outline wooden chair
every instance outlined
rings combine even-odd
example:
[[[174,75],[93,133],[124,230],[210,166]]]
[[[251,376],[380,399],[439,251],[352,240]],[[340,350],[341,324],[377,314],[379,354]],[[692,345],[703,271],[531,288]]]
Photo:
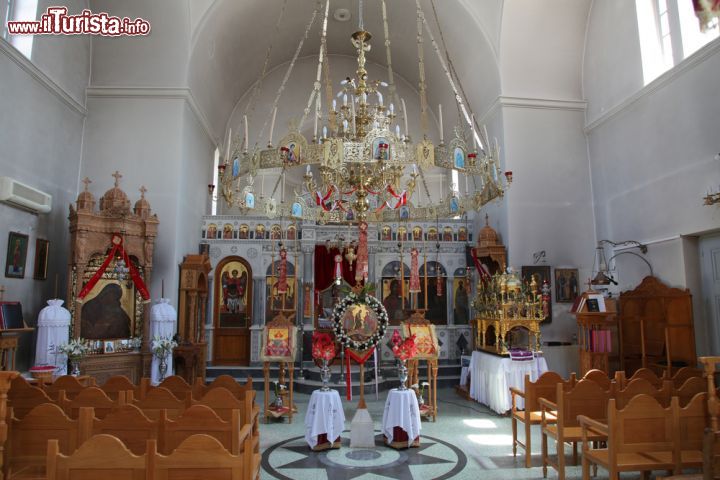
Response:
[[[119,480],[146,480],[146,454],[140,455],[134,455],[117,437],[102,434],[93,437],[84,443],[71,455],[62,454],[58,440],[50,440],[46,445],[47,480],[82,480],[86,479]]]
[[[70,375],[65,375],[57,378],[53,383],[45,385],[41,383],[41,387],[49,397],[56,401],[59,400],[60,392],[64,392],[65,396],[68,400],[72,400],[85,389],[94,385],[94,379],[92,379],[90,385],[79,381],[77,377]]]
[[[251,448],[245,448],[242,455],[236,456],[229,453],[218,440],[209,435],[199,434],[189,437],[184,441],[168,456],[160,455],[153,451],[148,451],[148,456],[152,458],[151,463],[152,472],[148,472],[155,480],[184,480],[190,478],[187,473],[192,472],[196,474],[195,478],[201,478],[205,480],[245,480],[254,479],[257,475],[259,464],[259,455],[254,455]],[[148,448],[155,447],[154,441]]]
[[[241,425],[251,425],[253,437],[253,449],[259,452],[259,407],[254,405],[255,391],[249,391],[243,399],[237,399],[231,392],[224,388],[219,387],[211,390],[203,397],[198,400],[193,400],[192,405],[204,405],[210,407],[219,417],[225,421],[231,421],[234,410],[239,410]]]
[[[146,444],[149,439],[159,439],[160,421],[148,419],[138,407],[132,405],[123,405],[101,419],[91,417],[88,422],[90,426],[81,440],[85,441],[94,435],[109,434],[119,438],[132,453],[140,455],[146,452]],[[83,417],[83,413],[81,410],[81,423],[85,424]]]
[[[154,389],[159,388],[163,388],[171,392],[177,399],[184,400],[192,396],[192,387],[187,383],[183,377],[174,375],[168,377],[156,386],[151,386],[151,379],[146,377],[141,380],[140,389],[140,399],[144,399],[147,394]]]
[[[9,440],[7,444],[7,454],[4,466],[5,478],[21,473],[28,476],[44,474],[48,440],[54,439],[60,451],[65,454],[72,454],[80,443],[79,426],[79,421],[69,418],[57,404],[47,403],[35,407],[21,419],[11,418],[9,429]]]
[[[705,377],[704,376],[703,370],[693,367],[681,367],[669,380],[673,381],[673,386],[677,388],[681,387],[688,379],[697,377],[701,378]]]
[[[253,384],[252,377],[248,376],[245,384],[241,384],[229,375],[220,375],[209,384],[206,385],[202,379],[198,378],[193,386],[193,397],[196,399],[202,398],[206,394],[213,388],[225,388],[231,392],[236,398],[242,398],[246,392],[253,390]]]
[[[659,404],[665,408],[669,405],[672,392],[672,384],[668,381],[663,382],[663,387],[659,389],[652,385],[649,381],[644,378],[637,378],[627,383],[625,388],[616,391],[614,395],[616,402],[616,407],[620,409],[624,408],[632,398],[640,394],[645,394],[651,396],[657,400]]]
[[[560,383],[556,387],[556,403],[541,398],[539,402],[542,408],[542,421],[541,425],[542,443],[543,476],[547,478],[547,465],[551,466],[557,470],[559,480],[565,480],[565,455],[564,446],[566,442],[573,444],[573,462],[577,465],[577,442],[583,440],[582,431],[577,419],[581,415],[598,420],[605,420],[607,413],[607,406],[609,398],[609,392],[605,391],[596,383],[588,380],[581,380],[571,390],[565,391]],[[557,460],[554,464],[548,454],[548,436],[556,440]],[[584,441],[605,441],[607,435],[588,432]],[[555,424],[551,424],[551,414],[556,412]]]
[[[165,416],[170,419],[177,419],[185,409],[189,407],[191,401],[190,397],[180,400],[169,390],[163,387],[153,387],[141,400],[134,400],[132,404],[140,408],[147,417],[153,420],[158,420],[161,415],[161,411],[166,410]]]
[[[193,435],[202,433],[212,436],[222,444],[224,448],[234,455],[240,455],[243,445],[240,439],[249,438],[252,429],[251,425],[241,425],[239,410],[233,410],[231,421],[227,422],[223,420],[209,407],[202,405],[194,405],[189,408],[175,421],[165,419],[161,420],[163,437],[160,442],[160,451],[164,454],[169,454],[174,450],[186,439]]]
[[[658,376],[655,372],[647,368],[640,368],[629,378],[627,378],[624,371],[617,371],[615,376],[616,386],[620,389],[624,389],[631,380],[642,378],[648,381],[657,388],[661,388],[662,386],[663,378]]]
[[[614,384],[606,372],[598,369],[592,369],[587,371],[585,375],[582,378],[582,380],[587,380],[592,381],[596,383],[602,387],[606,391],[613,391]]]
[[[92,407],[94,411],[94,416],[98,418],[103,418],[111,412],[117,409],[126,403],[125,393],[120,391],[118,399],[114,401],[107,396],[104,391],[97,387],[87,387],[82,391],[73,399],[69,400],[64,397],[64,391],[60,391],[60,397],[58,402],[71,418],[78,418],[80,407]]]
[[[698,393],[707,393],[707,383],[705,379],[700,377],[689,377],[682,386],[673,389],[672,396],[677,396],[679,399],[679,405],[682,407],[686,406]]]
[[[34,408],[45,403],[55,403],[43,390],[38,387],[34,387],[28,384],[24,379],[20,380],[23,377],[17,376],[12,382],[11,388],[8,393],[8,405],[12,407],[15,418],[21,419]]]
[[[632,471],[648,472],[654,470],[677,470],[680,462],[679,450],[675,443],[676,428],[679,411],[678,398],[672,398],[670,407],[664,408],[651,396],[642,394],[634,397],[624,409],[618,409],[614,399],[609,400],[607,424],[582,415],[578,418],[582,427],[583,441],[582,475],[583,480],[590,480],[589,464],[599,465],[608,470],[609,480],[618,480],[619,472]],[[599,433],[607,435],[607,448],[599,449],[590,449],[588,442]]]
[[[525,449],[525,468],[531,468],[531,425],[541,425],[541,410],[539,402],[539,398],[545,398],[552,402],[556,400],[556,384],[563,384],[565,389],[570,388],[575,385],[575,377],[573,373],[567,382],[557,373],[549,371],[542,374],[535,382],[531,382],[529,373],[525,375],[523,391],[510,386],[512,402],[511,416],[512,420],[513,446],[513,456],[517,455],[517,446]],[[524,424],[525,444],[519,440],[517,434],[517,422]],[[517,408],[517,397],[524,399],[524,411]],[[552,423],[553,419],[549,414],[547,422]]]
[[[110,378],[100,387],[106,394],[110,398],[116,401],[120,392],[132,392],[134,398],[140,397],[140,388],[132,383],[126,376],[118,375]],[[143,447],[143,452],[145,451]]]

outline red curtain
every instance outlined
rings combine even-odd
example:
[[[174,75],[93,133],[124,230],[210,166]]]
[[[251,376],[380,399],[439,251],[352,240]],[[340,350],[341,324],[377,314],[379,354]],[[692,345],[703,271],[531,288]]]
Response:
[[[351,285],[355,285],[355,273],[356,261],[351,264],[344,258],[344,252],[340,252],[337,248],[333,248],[328,251],[325,245],[315,245],[315,251],[314,268],[315,266],[314,282],[315,288],[318,292],[329,288],[334,280],[334,269],[335,265],[334,260],[335,255],[339,253],[343,255],[342,269],[343,273],[343,277],[346,282]]]

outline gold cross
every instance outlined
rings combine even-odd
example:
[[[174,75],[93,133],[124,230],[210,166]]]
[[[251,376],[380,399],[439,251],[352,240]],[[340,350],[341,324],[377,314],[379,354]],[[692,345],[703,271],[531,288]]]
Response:
[[[87,177],[86,177],[82,180],[82,184],[83,182],[85,186],[85,191],[88,191],[89,184],[93,182]]]
[[[147,191],[147,190],[144,185],[142,186],[141,186],[139,190],[141,193],[141,198],[145,199],[144,198],[144,196]]]
[[[118,171],[115,171],[115,173],[111,175],[115,178],[115,182],[114,186],[116,187],[119,187],[119,179],[123,177],[122,176]]]

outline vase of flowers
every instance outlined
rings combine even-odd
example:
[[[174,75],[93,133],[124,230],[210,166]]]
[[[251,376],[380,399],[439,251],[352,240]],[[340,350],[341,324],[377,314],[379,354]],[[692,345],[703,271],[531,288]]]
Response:
[[[84,339],[78,337],[69,341],[70,342],[59,345],[57,349],[58,353],[66,355],[71,365],[71,376],[80,376],[80,360],[89,352],[89,347]]]
[[[275,410],[279,410],[283,408],[282,391],[286,388],[285,385],[280,384],[279,381],[274,381],[275,388],[274,391],[275,395],[275,399],[273,403]]]
[[[402,341],[397,341],[392,348],[394,356],[399,360],[398,371],[398,376],[400,383],[398,390],[406,390],[407,388],[406,384],[408,376],[408,370],[406,364],[407,360],[412,359],[417,353],[417,347],[415,343],[415,335],[411,335],[411,336]]]
[[[314,332],[312,339],[312,355],[316,362],[321,362],[321,379],[323,383],[322,386],[321,391],[329,391],[329,384],[331,377],[331,372],[328,364],[333,360],[336,355],[336,349],[334,340],[329,333]]]
[[[425,405],[424,396],[425,389],[429,386],[429,382],[422,382],[419,384],[414,384],[411,388],[415,390],[418,398],[418,403],[419,407],[423,407]]]
[[[173,348],[177,346],[177,342],[169,337],[153,337],[151,344],[151,350],[154,356],[158,358],[159,362],[159,382],[163,381],[167,372],[167,358]]]

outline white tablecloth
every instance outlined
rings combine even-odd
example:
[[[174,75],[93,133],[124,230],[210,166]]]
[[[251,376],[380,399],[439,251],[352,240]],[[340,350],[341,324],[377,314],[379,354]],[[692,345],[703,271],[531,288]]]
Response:
[[[408,447],[420,435],[421,423],[419,408],[416,393],[411,389],[403,390],[393,389],[389,392],[383,415],[382,428],[382,432],[387,438],[389,443],[393,441],[393,428],[397,426],[403,429],[408,435]]]
[[[529,373],[531,381],[535,381],[541,374],[548,370],[546,360],[542,357],[531,360],[521,361],[514,361],[507,357],[502,357],[479,351],[473,351],[470,367],[471,374],[470,383],[470,397],[475,400],[486,405],[495,412],[502,414],[511,409],[511,403],[510,386],[523,390],[525,374]],[[518,407],[522,408],[523,404],[521,398]]]
[[[345,418],[342,403],[338,391],[334,390],[327,391],[315,390],[312,394],[305,417],[305,438],[309,446],[313,449],[318,443],[318,435],[322,434],[326,434],[329,442],[334,442],[341,434],[344,429]]]

